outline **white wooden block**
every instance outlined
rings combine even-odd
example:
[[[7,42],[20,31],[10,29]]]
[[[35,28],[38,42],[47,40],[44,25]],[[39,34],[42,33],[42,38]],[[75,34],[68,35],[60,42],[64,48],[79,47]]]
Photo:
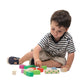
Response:
[[[61,68],[61,72],[67,72],[68,71],[67,68]]]

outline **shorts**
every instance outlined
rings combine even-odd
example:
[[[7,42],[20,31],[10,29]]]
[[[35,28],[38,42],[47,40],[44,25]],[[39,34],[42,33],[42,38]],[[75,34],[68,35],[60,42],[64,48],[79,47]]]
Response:
[[[39,58],[42,62],[43,61],[53,60],[62,64],[63,65],[67,64],[66,63],[66,58],[57,56],[53,56],[51,55],[47,52],[43,50],[41,50],[39,54]],[[32,49],[31,51],[33,51]],[[31,63],[31,60],[30,61]]]

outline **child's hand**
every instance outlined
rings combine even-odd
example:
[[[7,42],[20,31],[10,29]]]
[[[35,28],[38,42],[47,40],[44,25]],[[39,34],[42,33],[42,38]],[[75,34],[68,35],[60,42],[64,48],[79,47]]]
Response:
[[[41,67],[42,63],[40,59],[35,59],[35,65]]]
[[[67,72],[68,71],[70,70],[70,66],[69,65],[65,65],[60,68],[67,68]]]

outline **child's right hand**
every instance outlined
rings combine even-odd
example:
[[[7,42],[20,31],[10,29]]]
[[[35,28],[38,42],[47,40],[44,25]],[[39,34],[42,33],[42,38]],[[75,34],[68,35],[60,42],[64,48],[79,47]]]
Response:
[[[41,67],[42,63],[40,59],[35,59],[35,65]]]

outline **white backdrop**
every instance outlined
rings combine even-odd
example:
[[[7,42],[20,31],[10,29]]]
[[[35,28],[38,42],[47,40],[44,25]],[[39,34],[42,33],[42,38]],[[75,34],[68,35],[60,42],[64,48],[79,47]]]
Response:
[[[84,7],[83,0],[0,0],[0,68],[0,84],[3,83],[12,84],[25,83],[31,83],[31,84],[35,83],[39,84],[40,83],[46,83],[50,84],[53,83],[66,84],[79,83],[83,84],[84,83],[83,79],[84,71],[84,58],[83,54],[84,50],[83,48],[84,46],[84,42],[83,38],[84,34],[84,28],[83,30],[84,25],[83,20],[84,22]],[[12,66],[7,64],[7,58],[10,56],[14,56],[21,57],[26,53],[30,51],[31,49],[35,47],[40,40],[46,33],[50,31],[50,18],[54,11],[59,10],[62,9],[69,11],[72,17],[72,22],[69,31],[71,34],[73,38],[75,45],[76,49],[75,58],[72,66],[69,72],[57,74],[58,75],[47,75],[43,73],[41,75],[32,77],[32,78],[26,76],[21,74],[19,69],[18,66]],[[16,69],[17,71],[16,77],[11,74],[13,69]]]

